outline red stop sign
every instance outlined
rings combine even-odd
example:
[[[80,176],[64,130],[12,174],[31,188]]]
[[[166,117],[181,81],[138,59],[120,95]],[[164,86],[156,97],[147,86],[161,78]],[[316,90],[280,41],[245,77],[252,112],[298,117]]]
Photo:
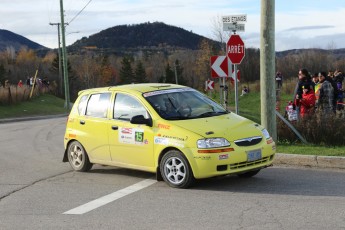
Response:
[[[239,35],[235,34],[233,35],[231,35],[230,38],[227,43],[227,55],[233,64],[240,64],[242,61],[245,55],[245,48],[244,43]]]

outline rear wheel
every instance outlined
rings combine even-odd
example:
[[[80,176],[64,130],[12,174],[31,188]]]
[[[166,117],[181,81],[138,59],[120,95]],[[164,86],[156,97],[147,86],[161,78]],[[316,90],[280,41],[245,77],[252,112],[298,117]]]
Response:
[[[68,160],[71,166],[75,171],[79,171],[84,172],[88,171],[92,168],[92,164],[90,162],[87,154],[85,150],[81,144],[78,141],[74,141],[69,144],[67,151]]]
[[[258,173],[260,173],[258,172],[262,169],[258,169],[258,170],[251,171],[244,173],[240,174],[236,174],[239,176],[237,177],[245,178],[249,178],[254,176]]]
[[[191,169],[189,164],[187,160],[181,152],[174,150],[169,150],[163,157],[160,163],[160,168],[161,174],[164,180],[169,186],[177,188],[186,188],[190,186],[191,186],[194,181],[194,177]]]

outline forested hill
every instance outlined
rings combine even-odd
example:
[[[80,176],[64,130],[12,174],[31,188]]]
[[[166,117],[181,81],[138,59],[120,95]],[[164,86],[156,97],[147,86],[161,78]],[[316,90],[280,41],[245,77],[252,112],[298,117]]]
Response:
[[[156,22],[152,23],[148,22],[147,23],[128,25],[121,25],[109,28],[88,37],[89,38],[84,37],[70,46],[69,49],[74,50],[86,47],[92,47],[102,49],[110,49],[114,50],[119,49],[146,48],[148,49],[156,47],[165,48],[172,48],[196,50],[198,47],[202,39],[207,39],[214,43],[214,41],[181,28],[165,24],[161,22]]]
[[[12,47],[17,51],[22,47],[24,46],[30,49],[38,50],[37,49],[45,48],[45,47],[22,36],[7,30],[0,29],[0,51],[2,51],[6,50],[7,47]]]

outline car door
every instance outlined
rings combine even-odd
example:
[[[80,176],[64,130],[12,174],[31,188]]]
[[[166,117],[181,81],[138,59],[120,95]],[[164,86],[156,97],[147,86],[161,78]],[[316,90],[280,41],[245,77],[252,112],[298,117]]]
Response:
[[[109,120],[107,117],[108,110],[111,104],[110,105],[111,92],[105,92],[103,93],[97,93],[91,94],[87,101],[87,104],[84,111],[80,111],[81,115],[77,118],[76,129],[78,131],[77,135],[79,142],[83,145],[91,160],[95,159],[103,161],[110,161],[110,154],[108,144]]]
[[[150,116],[145,107],[136,97],[123,93],[116,93],[113,109],[113,116],[111,128],[109,135],[109,141],[111,160],[117,163],[132,167],[139,166],[135,168],[145,168],[154,166],[153,151],[153,128],[146,125],[131,124],[130,120],[133,116],[142,115],[146,118]]]

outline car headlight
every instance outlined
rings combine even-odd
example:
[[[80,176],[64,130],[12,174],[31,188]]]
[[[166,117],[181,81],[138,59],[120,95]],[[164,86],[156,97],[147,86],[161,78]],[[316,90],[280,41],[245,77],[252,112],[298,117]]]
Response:
[[[265,129],[264,129],[260,131],[262,132],[262,133],[265,138],[268,139],[270,138],[270,136],[269,132]]]
[[[204,139],[201,139],[197,141],[197,147],[202,149],[213,148],[223,147],[230,146],[230,143],[224,138],[208,138]]]

